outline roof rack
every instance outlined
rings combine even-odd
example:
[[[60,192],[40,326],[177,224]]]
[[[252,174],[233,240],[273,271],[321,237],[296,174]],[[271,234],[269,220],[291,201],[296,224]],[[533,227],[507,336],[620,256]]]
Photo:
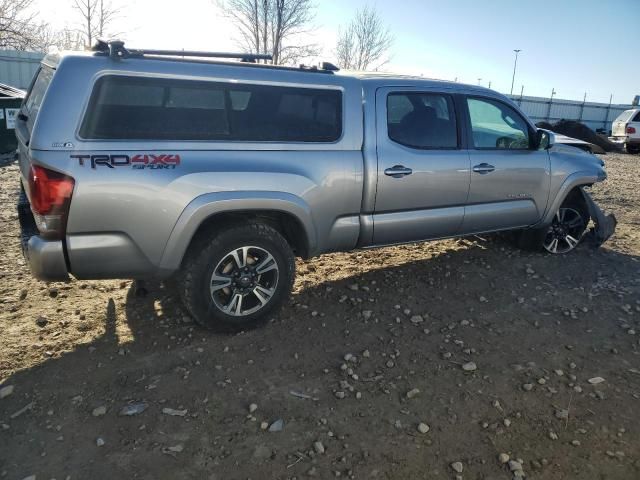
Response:
[[[110,41],[98,40],[91,50],[110,57],[116,59],[135,57],[143,57],[144,55],[161,56],[195,57],[212,58],[222,58],[239,59],[243,62],[255,63],[258,60],[272,60],[272,56],[267,54],[234,53],[222,52],[189,51],[181,50],[134,49],[126,49],[123,41],[116,40]]]
[[[191,57],[208,58],[233,59],[239,59],[242,63],[256,64],[258,60],[272,60],[272,55],[266,54],[237,53],[175,50],[139,49],[129,49],[125,48],[124,42],[119,40],[106,41],[104,40],[98,40],[91,49],[99,55],[103,55],[108,56],[113,59],[136,58],[143,58],[147,55],[152,56]],[[330,62],[322,62],[320,66],[309,66],[301,64],[298,68],[269,65],[260,65],[260,66],[312,72],[327,73],[332,73],[340,69]]]

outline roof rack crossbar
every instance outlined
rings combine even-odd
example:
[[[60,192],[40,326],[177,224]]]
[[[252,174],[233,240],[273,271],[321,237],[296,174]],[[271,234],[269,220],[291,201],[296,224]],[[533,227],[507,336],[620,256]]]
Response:
[[[107,55],[107,54],[112,58],[117,58],[138,57],[146,55],[161,56],[194,57],[213,58],[226,58],[239,59],[243,62],[249,62],[254,63],[258,60],[272,60],[272,55],[266,54],[239,53],[198,51],[182,50],[141,49],[128,49],[124,47],[124,42],[117,40],[108,41],[98,40],[91,50]]]
[[[235,53],[225,52],[214,52],[183,50],[141,49],[127,49],[123,41],[117,40],[106,41],[98,39],[91,49],[98,55],[108,56],[113,59],[136,58],[144,58],[145,55],[152,56],[190,57],[211,58],[221,58],[238,59],[242,62],[255,64],[259,60],[272,60],[272,55],[268,54]],[[310,66],[302,65],[298,68],[292,67],[277,67],[270,65],[263,65],[266,67],[295,69],[301,71],[325,73],[332,73],[340,69],[330,62],[324,62],[319,66]]]
[[[272,55],[266,54],[235,53],[223,52],[190,51],[186,50],[166,50],[144,49],[129,50],[131,54],[153,55],[160,56],[200,57],[211,58],[229,58],[240,59],[246,62],[254,62],[257,60],[272,60]]]

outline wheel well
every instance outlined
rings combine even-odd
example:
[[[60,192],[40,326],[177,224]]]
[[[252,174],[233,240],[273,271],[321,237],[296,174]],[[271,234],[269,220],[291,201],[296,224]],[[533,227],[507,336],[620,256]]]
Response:
[[[569,192],[561,204],[561,206],[569,203],[580,208],[583,214],[589,215],[589,210],[583,195],[580,190],[582,186],[576,186]]]
[[[256,211],[238,211],[221,213],[210,216],[202,222],[193,236],[186,252],[209,240],[214,233],[235,224],[241,224],[253,221],[266,224],[277,230],[285,239],[291,247],[295,255],[299,257],[307,258],[309,254],[309,249],[307,235],[301,222],[294,216],[286,212],[267,210],[260,210]]]

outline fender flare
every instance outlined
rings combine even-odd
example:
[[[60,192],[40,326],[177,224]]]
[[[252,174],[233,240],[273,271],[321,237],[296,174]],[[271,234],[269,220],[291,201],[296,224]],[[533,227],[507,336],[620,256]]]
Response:
[[[579,186],[588,185],[602,181],[605,179],[600,175],[591,171],[580,171],[572,174],[566,178],[558,190],[552,202],[549,202],[549,207],[545,213],[542,220],[538,224],[542,226],[549,225],[552,221],[554,216],[571,190]]]
[[[204,221],[217,214],[238,211],[257,211],[264,210],[277,211],[289,214],[295,217],[303,227],[309,248],[309,252],[315,252],[317,243],[316,232],[309,205],[302,199],[290,193],[273,191],[234,191],[228,192],[207,193],[199,196],[190,202],[180,215],[173,229],[165,246],[159,266],[160,276],[169,275],[179,269],[183,258],[193,237]]]

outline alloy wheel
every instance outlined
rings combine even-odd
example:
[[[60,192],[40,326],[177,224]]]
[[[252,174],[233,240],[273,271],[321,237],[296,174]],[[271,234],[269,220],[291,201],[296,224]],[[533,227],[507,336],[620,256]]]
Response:
[[[279,269],[277,263],[272,254],[263,248],[255,246],[243,246],[227,253],[214,268],[210,283],[210,292],[214,305],[224,313],[233,316],[245,316],[253,314],[267,305],[276,292],[279,276]]]
[[[579,243],[583,235],[586,228],[586,222],[582,215],[578,210],[568,207],[563,207],[558,210],[546,235],[543,244],[544,248],[549,252],[555,254],[561,254],[566,253],[574,249]]]

